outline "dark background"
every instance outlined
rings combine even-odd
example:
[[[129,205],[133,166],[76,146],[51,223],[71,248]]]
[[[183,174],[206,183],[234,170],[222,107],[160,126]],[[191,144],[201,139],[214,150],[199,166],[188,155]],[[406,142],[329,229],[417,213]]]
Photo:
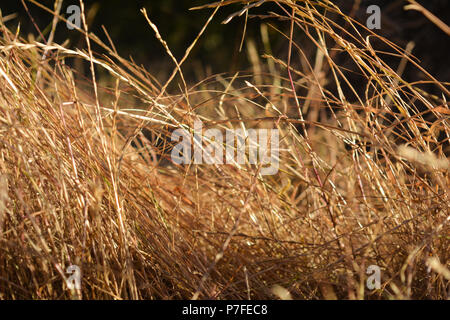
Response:
[[[89,24],[90,29],[106,43],[108,42],[100,26],[104,25],[111,37],[120,55],[124,57],[132,56],[136,62],[144,64],[154,74],[166,69],[167,65],[173,66],[164,49],[155,36],[154,32],[148,24],[140,10],[145,7],[152,22],[157,25],[161,35],[168,44],[172,52],[178,60],[182,58],[186,49],[193,41],[214,9],[206,9],[189,11],[190,8],[208,3],[204,0],[137,0],[133,1],[113,0],[96,1],[85,1],[86,12],[91,12]],[[227,25],[220,24],[230,14],[240,9],[240,6],[236,5],[222,8],[211,23],[206,32],[195,47],[187,64],[202,69],[210,68],[210,74],[239,69],[247,65],[246,56],[238,52],[244,24],[244,19],[235,19]],[[4,16],[18,12],[18,18],[6,24],[10,26],[16,25],[20,20],[22,36],[32,32],[37,38],[38,34],[20,0],[2,0],[0,6]],[[85,46],[84,40],[76,30],[71,31],[66,28],[64,22],[60,23],[57,30],[55,41],[60,43],[69,38],[72,46],[81,47]],[[26,1],[29,11],[42,31],[48,31],[52,20],[52,15]],[[250,20],[248,24],[247,35],[251,37],[259,37],[259,21]],[[80,3],[73,0],[64,0],[62,12],[66,12],[68,6]],[[53,0],[42,0],[39,2],[53,9]],[[43,32],[47,37],[49,32]]]
[[[211,2],[207,0],[137,0],[133,1],[113,0],[85,0],[86,10],[89,14],[89,29],[99,36],[104,42],[108,43],[101,28],[103,24],[111,36],[119,53],[124,57],[132,56],[135,61],[144,65],[154,75],[165,74],[168,66],[174,66],[140,12],[140,8],[146,8],[150,18],[158,27],[162,36],[167,42],[175,56],[179,59],[183,56],[185,50],[194,39],[212,12],[212,9],[189,11],[189,8]],[[382,8],[382,28],[379,33],[404,48],[409,41],[415,41],[416,45],[413,53],[422,61],[422,65],[441,81],[450,81],[449,59],[450,49],[449,37],[425,18],[421,13],[403,10],[403,6],[407,4],[407,0],[362,0],[360,9],[354,17],[363,23],[367,17],[365,10],[368,5],[377,4]],[[238,52],[244,25],[244,17],[236,18],[227,25],[220,24],[228,15],[240,9],[243,5],[232,5],[221,9],[191,54],[190,58],[185,65],[185,72],[192,75],[193,79],[200,80],[201,76],[217,73],[244,70],[250,66],[244,49],[242,53]],[[18,17],[8,22],[7,27],[14,28],[20,21],[22,37],[31,33],[38,38],[38,34],[20,0],[1,0],[0,6],[3,16],[18,12]],[[430,10],[446,23],[450,25],[450,0],[423,0],[419,2]],[[51,15],[29,2],[25,1],[38,26],[47,38],[52,19]],[[69,38],[71,47],[85,47],[84,41],[78,32],[68,30],[63,22],[58,27],[55,41],[60,43]],[[281,59],[286,60],[287,52],[286,41],[274,32],[270,33],[273,54]],[[255,39],[260,53],[263,53],[258,19],[248,19],[247,36]],[[350,13],[354,0],[335,0],[343,12]],[[264,4],[260,8],[254,9],[250,13],[277,11],[276,5]],[[405,75],[408,81],[416,81],[424,76],[407,70]],[[80,3],[75,0],[64,0],[62,12],[65,13],[69,5]],[[288,24],[271,20],[282,30],[287,32]],[[52,9],[54,0],[41,0],[40,2]],[[398,61],[392,60],[394,70]],[[202,75],[197,74],[200,69]]]

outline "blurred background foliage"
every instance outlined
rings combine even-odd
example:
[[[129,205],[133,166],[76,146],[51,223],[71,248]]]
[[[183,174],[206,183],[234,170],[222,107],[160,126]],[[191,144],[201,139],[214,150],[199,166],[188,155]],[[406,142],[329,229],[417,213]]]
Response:
[[[108,44],[107,38],[102,29],[102,25],[106,28],[121,56],[126,57],[131,56],[139,64],[145,65],[152,74],[167,73],[168,65],[172,68],[173,64],[140,11],[142,8],[146,8],[149,17],[158,28],[162,37],[168,44],[171,50],[177,59],[182,59],[186,48],[190,45],[204,25],[214,9],[206,9],[189,11],[190,8],[208,3],[204,0],[135,0],[126,2],[118,0],[98,0],[96,1],[85,1],[90,30]],[[244,27],[244,19],[235,19],[226,25],[220,24],[229,15],[240,8],[237,6],[224,8],[220,10],[192,52],[191,58],[185,66],[198,78],[205,75],[195,74],[197,70],[211,74],[241,69],[246,67],[247,61],[245,54],[238,54]],[[0,4],[4,17],[17,12],[17,16],[11,23],[20,23],[22,35],[32,34],[39,35],[31,22],[21,0],[9,0]],[[49,33],[53,16],[29,2],[25,1],[31,14],[44,35]],[[77,31],[69,31],[62,22],[58,28],[55,39],[58,44],[70,38],[71,46],[84,47],[84,40]],[[259,39],[259,22],[254,19],[249,19],[247,27],[246,36]],[[62,12],[65,13],[68,7],[79,2],[72,0],[64,0]],[[54,0],[41,0],[42,5],[53,9]]]
[[[161,35],[166,41],[177,59],[181,59],[186,49],[195,38],[214,9],[188,10],[193,7],[213,2],[212,0],[137,0],[130,1],[110,0],[89,0],[85,1],[90,29],[106,43],[109,43],[102,29],[103,25],[110,35],[120,55],[127,58],[131,56],[138,64],[143,64],[150,73],[158,78],[166,76],[173,67],[173,63],[139,10],[145,7],[152,22],[158,26]],[[382,29],[376,32],[404,48],[411,40],[416,44],[413,53],[422,61],[422,65],[441,81],[450,81],[450,74],[448,54],[450,47],[449,37],[418,12],[403,10],[408,0],[333,0],[342,11],[348,13],[358,4],[358,9],[353,17],[364,24],[367,18],[366,7],[372,4],[380,5],[382,12]],[[203,36],[195,47],[184,67],[184,72],[189,80],[199,81],[212,74],[250,69],[251,65],[245,43],[241,52],[239,51],[245,23],[245,16],[234,19],[228,24],[221,24],[230,14],[241,9],[240,5],[234,5],[221,8]],[[26,0],[2,0],[0,6],[3,16],[16,14],[15,18],[8,21],[9,26],[17,26],[20,21],[22,36],[33,34],[39,40],[37,30],[30,21],[30,13],[45,36],[50,32],[52,15]],[[428,0],[419,2],[449,25],[450,23],[450,0]],[[84,40],[77,31],[69,31],[62,22],[57,29],[55,41],[60,44],[69,38],[71,47],[84,48]],[[261,40],[260,26],[262,20],[249,18],[246,30],[246,39],[253,39],[259,55],[267,51]],[[278,59],[286,60],[287,52],[286,40],[272,28],[268,28],[270,39],[270,49]],[[280,10],[276,4],[267,3],[250,11],[252,15]],[[289,23],[273,20],[269,22],[287,34],[289,29]],[[406,81],[417,81],[423,76],[419,74],[408,74],[408,68],[405,72]],[[69,5],[80,4],[78,0],[64,0],[62,10],[64,15]],[[44,5],[53,9],[54,0],[39,0]],[[296,40],[301,43],[302,34],[297,31]],[[396,69],[397,60],[392,58],[392,67]],[[24,8],[23,1],[28,5],[29,15]],[[293,65],[299,61],[293,59]]]

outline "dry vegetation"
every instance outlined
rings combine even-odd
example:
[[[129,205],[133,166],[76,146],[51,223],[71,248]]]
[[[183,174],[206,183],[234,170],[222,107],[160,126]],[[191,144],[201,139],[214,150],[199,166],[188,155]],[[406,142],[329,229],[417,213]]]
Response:
[[[183,81],[182,61],[173,60],[176,67],[168,81],[161,84],[142,68],[118,56],[113,45],[103,43],[82,26],[88,44],[85,50],[70,49],[65,45],[25,40],[1,23],[0,53],[0,299],[191,299],[273,299],[284,287],[294,299],[447,299],[449,290],[448,252],[449,236],[449,127],[448,84],[439,82],[420,67],[420,62],[407,51],[367,30],[328,1],[299,1],[272,1],[280,10],[260,17],[265,23],[261,29],[266,46],[264,52],[257,52],[251,42],[247,47],[254,72],[211,77],[193,86]],[[167,156],[167,134],[177,126],[192,127],[195,118],[217,128],[247,127],[268,127],[280,129],[280,172],[274,176],[260,176],[257,166],[211,165],[176,166],[157,162]],[[267,31],[277,27],[272,22],[287,24],[286,56],[273,56]],[[77,264],[82,269],[82,290],[70,292],[65,283],[67,266]],[[258,1],[233,1],[214,3],[210,22],[221,4],[240,3],[242,10],[227,20],[248,18]],[[382,269],[381,289],[370,291],[365,286],[367,266],[375,264]],[[405,63],[421,71],[426,79],[421,83],[407,83],[400,74]],[[91,73],[89,81],[78,76],[65,61],[75,58],[84,60]],[[401,61],[398,69],[390,68],[377,48],[380,44]],[[419,86],[426,82],[441,91],[438,96],[428,93]],[[149,16],[148,21],[170,56],[170,51]],[[139,131],[143,128],[162,139],[147,139]],[[105,50],[102,54],[91,51],[94,42]],[[166,88],[178,81],[178,93]],[[109,72],[108,82],[97,75]],[[147,151],[137,152],[138,141]]]

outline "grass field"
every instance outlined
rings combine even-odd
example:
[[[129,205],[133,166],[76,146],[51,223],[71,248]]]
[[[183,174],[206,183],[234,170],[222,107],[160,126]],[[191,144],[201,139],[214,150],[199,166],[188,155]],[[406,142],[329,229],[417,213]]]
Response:
[[[173,63],[165,79],[156,79],[149,71],[118,54],[111,38],[106,44],[88,30],[83,4],[80,33],[84,35],[84,48],[53,42],[54,29],[67,27],[63,13],[57,11],[46,41],[21,34],[0,21],[0,299],[448,299],[450,290],[449,252],[450,164],[449,84],[434,78],[414,55],[413,43],[401,47],[369,29],[350,14],[343,13],[333,1],[234,1],[220,1],[200,10],[210,10],[211,15],[182,57],[175,57],[146,10],[135,14],[143,16]],[[246,163],[241,165],[174,164],[170,162],[171,132],[180,126],[191,130],[198,119],[208,128],[227,129],[271,128],[280,131],[279,172],[274,175],[260,175],[261,166]],[[194,84],[183,73],[183,65],[210,23],[215,23],[218,9],[232,4],[236,10],[224,23],[238,19],[260,19],[261,47],[243,34],[242,51],[251,63],[250,70],[209,76]],[[81,271],[81,289],[70,289],[68,267],[75,264]],[[369,265],[380,269],[380,288],[367,288]],[[428,23],[436,26],[436,32],[448,32],[448,25],[425,12]],[[284,40],[283,55],[276,53],[272,45],[273,33]],[[421,75],[421,81],[408,81],[402,75],[406,67]],[[277,6],[277,11],[261,12],[267,3]],[[76,68],[82,65],[86,75]]]

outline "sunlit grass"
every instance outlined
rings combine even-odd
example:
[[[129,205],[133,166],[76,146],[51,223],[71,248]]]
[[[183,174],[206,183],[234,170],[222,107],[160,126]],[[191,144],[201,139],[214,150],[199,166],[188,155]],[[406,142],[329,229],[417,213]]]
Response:
[[[258,51],[251,42],[246,47],[254,71],[216,75],[196,84],[187,83],[181,71],[199,37],[205,36],[202,30],[179,62],[146,12],[142,12],[174,64],[167,81],[159,83],[147,71],[118,55],[112,45],[103,43],[84,26],[81,31],[88,42],[100,45],[103,54],[61,45],[27,41],[2,25],[0,48],[0,299],[194,299],[335,299],[448,299],[449,148],[448,84],[436,81],[409,52],[379,37],[403,62],[416,66],[441,93],[437,97],[420,89],[419,83],[408,83],[384,61],[371,43],[376,36],[344,14],[329,1],[278,1],[281,14],[268,11],[261,30],[265,50]],[[157,162],[167,156],[171,130],[181,126],[189,128],[200,118],[206,126],[220,128],[272,128],[280,130],[280,172],[274,176],[261,176],[256,165],[170,165]],[[276,56],[271,51],[267,27],[284,37],[291,56]],[[67,267],[74,264],[82,269],[82,291],[71,292],[65,283]],[[366,289],[367,266],[378,265],[382,273],[380,290]],[[84,60],[92,74],[88,82],[65,62],[68,57]],[[251,12],[253,1],[222,1],[240,3],[242,10],[229,17],[225,23]],[[285,21],[288,33],[284,34],[271,21]],[[345,68],[336,62],[341,54],[350,62]],[[346,27],[336,23],[329,16],[345,18]],[[100,69],[109,72],[108,80],[97,78]],[[296,33],[305,34],[304,43],[296,43]],[[172,83],[179,82],[177,93],[167,90]],[[356,73],[361,81],[353,81],[350,75]],[[216,18],[213,13],[205,26]],[[217,11],[221,2],[211,5]]]

